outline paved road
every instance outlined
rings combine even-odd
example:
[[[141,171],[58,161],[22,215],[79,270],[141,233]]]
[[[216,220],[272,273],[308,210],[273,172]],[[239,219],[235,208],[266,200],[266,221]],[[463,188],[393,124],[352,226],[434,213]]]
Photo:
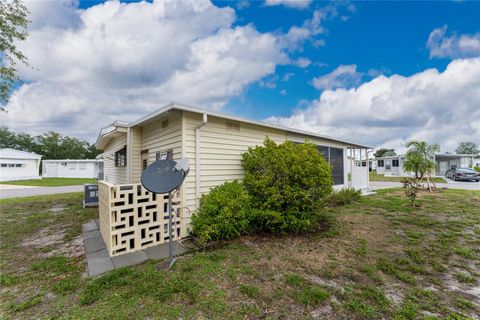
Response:
[[[468,190],[480,190],[480,182],[470,182],[450,181],[447,183],[436,183],[437,188],[459,189]],[[397,182],[388,182],[370,181],[370,189],[374,190],[390,188],[398,187],[402,187],[404,184]]]
[[[82,192],[84,187],[83,185],[72,186],[52,187],[30,187],[26,188],[21,186],[3,185],[0,185],[0,199],[13,198],[33,196],[43,195],[56,194],[75,192]]]

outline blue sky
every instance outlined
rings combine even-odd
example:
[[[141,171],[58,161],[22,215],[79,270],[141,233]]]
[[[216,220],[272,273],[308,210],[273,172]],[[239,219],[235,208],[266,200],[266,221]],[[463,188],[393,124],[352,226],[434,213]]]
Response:
[[[460,33],[474,33],[480,30],[480,3],[447,1],[439,2],[410,2],[353,2],[356,12],[348,14],[349,20],[332,19],[325,23],[328,33],[319,37],[325,40],[325,45],[320,47],[307,44],[296,56],[308,57],[312,61],[312,65],[302,70],[291,66],[279,66],[277,73],[281,77],[288,72],[296,74],[287,82],[279,82],[275,89],[264,88],[257,84],[250,87],[244,96],[232,100],[228,106],[230,110],[251,117],[267,117],[273,114],[286,116],[290,114],[292,106],[298,106],[302,100],[311,100],[318,97],[318,90],[310,84],[312,77],[330,72],[340,65],[356,64],[359,71],[366,72],[373,69],[386,74],[394,74],[409,75],[430,68],[436,68],[443,70],[451,60],[447,58],[430,60],[426,42],[431,31],[446,24],[450,30]],[[310,16],[315,9],[324,7],[329,4],[325,2],[313,2],[307,9],[301,10],[290,9],[283,6],[265,6],[261,1],[255,1],[247,8],[237,11],[239,25],[252,23],[263,32],[278,30],[285,32],[293,25],[299,25]],[[218,1],[219,6],[233,5],[229,2]],[[287,96],[280,95],[280,90],[287,90]],[[314,63],[322,63],[321,68]],[[367,75],[364,80],[372,79]],[[262,109],[256,108],[261,103]],[[247,104],[248,110],[244,109]]]
[[[116,119],[131,121],[171,101],[175,101],[255,119],[313,131],[376,146],[402,149],[408,140],[421,139],[441,144],[443,151],[452,151],[459,142],[468,140],[480,143],[480,3],[448,1],[436,2],[320,2],[307,0],[215,1],[202,0],[137,2],[57,0],[53,1],[26,1],[32,20],[27,41],[19,44],[34,68],[19,68],[20,76],[24,81],[15,89],[7,106],[8,113],[2,115],[2,123],[17,131],[37,133],[53,130],[93,141],[101,127]],[[456,121],[459,113],[470,115],[462,124]]]

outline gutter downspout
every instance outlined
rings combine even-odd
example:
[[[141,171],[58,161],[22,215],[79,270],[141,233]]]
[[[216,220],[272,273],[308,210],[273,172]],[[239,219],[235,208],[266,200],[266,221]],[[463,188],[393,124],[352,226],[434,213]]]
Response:
[[[196,126],[195,131],[195,191],[196,209],[198,209],[200,204],[200,169],[201,171],[200,162],[200,130],[203,126],[207,124],[208,120],[207,114],[203,112],[203,116],[202,121],[199,125]]]

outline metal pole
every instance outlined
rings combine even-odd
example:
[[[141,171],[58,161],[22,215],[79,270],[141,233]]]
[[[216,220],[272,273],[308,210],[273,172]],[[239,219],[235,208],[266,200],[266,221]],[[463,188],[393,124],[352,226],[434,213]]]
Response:
[[[174,262],[173,253],[173,233],[172,228],[173,230],[172,223],[172,192],[169,192],[168,208],[169,216],[169,257],[168,268],[170,269],[172,266]]]

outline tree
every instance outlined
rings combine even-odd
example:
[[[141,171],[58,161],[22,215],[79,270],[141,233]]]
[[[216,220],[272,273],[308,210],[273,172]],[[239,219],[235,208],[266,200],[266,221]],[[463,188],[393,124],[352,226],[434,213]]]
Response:
[[[17,49],[16,44],[19,41],[25,41],[28,35],[27,30],[27,26],[29,22],[27,9],[20,0],[0,0],[0,48],[1,52],[0,57],[0,104],[5,104],[8,100],[12,86],[18,79],[16,65],[19,62],[27,66],[29,65],[27,58],[21,51]],[[0,110],[5,110],[1,106]]]
[[[26,133],[16,133],[5,127],[0,127],[0,148],[12,148],[30,152],[34,152],[43,156],[44,159],[94,159],[102,152],[93,145],[73,137],[63,136],[61,134],[54,132],[49,132],[45,134],[36,136],[32,136]]]
[[[381,148],[375,151],[374,156],[376,158],[387,156],[395,156],[396,154],[394,149]]]
[[[435,153],[441,150],[438,144],[433,144],[431,145],[424,141],[411,141],[406,144],[409,149],[406,154],[404,165],[404,170],[408,172],[414,172],[416,179],[422,179],[425,175],[429,175],[434,171],[435,167],[435,163],[432,159]]]
[[[473,154],[476,156],[480,156],[480,150],[476,143],[470,142],[461,142],[457,148],[455,150],[456,153],[459,154]]]

